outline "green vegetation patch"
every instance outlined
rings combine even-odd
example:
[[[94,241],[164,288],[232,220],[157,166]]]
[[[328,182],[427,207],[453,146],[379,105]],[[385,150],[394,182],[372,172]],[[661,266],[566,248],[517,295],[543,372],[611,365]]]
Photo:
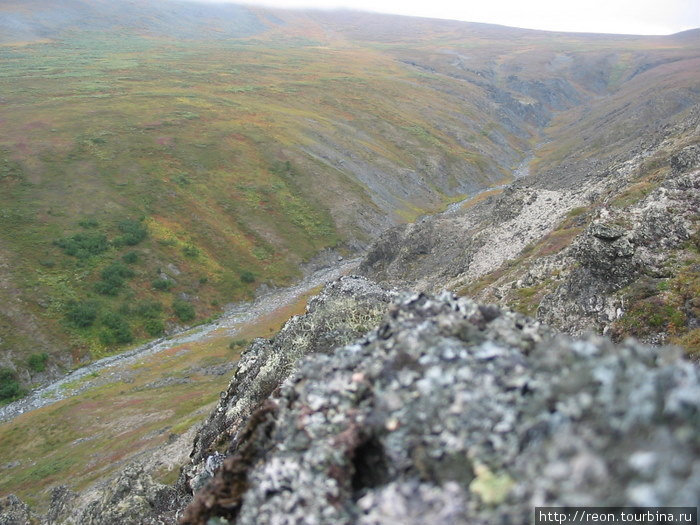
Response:
[[[536,315],[538,306],[546,292],[547,292],[552,281],[551,279],[548,279],[529,287],[520,288],[515,291],[514,298],[509,301],[508,305],[514,310],[533,317]]]
[[[189,302],[178,298],[173,301],[172,306],[174,312],[180,321],[185,322],[189,322],[195,319],[195,309],[193,305]]]
[[[66,304],[64,314],[67,321],[75,328],[85,328],[91,326],[97,318],[99,311],[99,306],[97,302],[88,300],[86,301],[71,301]]]
[[[700,317],[700,257],[696,254],[688,257],[686,253],[686,258],[676,264],[675,275],[666,279],[658,279],[644,276],[620,292],[622,297],[628,305],[625,314],[613,324],[613,337],[619,339],[630,336],[638,338],[643,338],[665,333],[670,342],[682,346],[690,356],[700,357],[700,339],[697,328],[692,328]]]
[[[0,403],[4,404],[5,403],[10,402],[23,396],[26,392],[19,382],[14,371],[5,367],[0,367]]]
[[[36,353],[29,356],[27,364],[29,369],[35,372],[43,372],[46,368],[47,363],[49,358],[49,354],[45,353]]]
[[[641,201],[658,186],[658,183],[644,181],[632,185],[623,192],[610,203],[613,208],[625,208]]]
[[[131,343],[134,339],[133,334],[128,322],[120,314],[113,312],[107,312],[102,316],[101,323],[105,328],[100,331],[99,337],[101,342],[107,346],[121,345]]]
[[[240,277],[241,281],[244,283],[249,284],[255,282],[255,275],[250,271],[245,271],[241,272]]]
[[[145,331],[149,335],[153,337],[157,337],[163,335],[165,328],[163,321],[160,319],[148,319],[143,323],[143,327]]]
[[[140,301],[134,306],[133,311],[134,314],[142,318],[149,319],[153,319],[157,318],[162,314],[163,310],[163,305],[159,301],[147,300],[143,300],[145,301]]]
[[[155,290],[162,291],[168,291],[174,286],[174,282],[168,279],[159,278],[152,281],[152,286]]]
[[[128,252],[122,256],[122,261],[123,261],[128,264],[134,264],[138,262],[139,258],[139,253],[136,251],[130,251]]]
[[[685,325],[686,317],[683,312],[674,305],[668,304],[668,299],[661,296],[655,296],[638,301],[633,304],[618,323],[618,328],[628,335],[633,335],[636,337],[641,337],[662,331],[675,333]]]
[[[147,236],[148,231],[145,225],[141,221],[137,221],[128,219],[118,222],[118,228],[122,235],[116,238],[114,242],[117,246],[123,245],[132,246],[136,245],[143,241]]]
[[[101,280],[95,284],[95,291],[103,295],[112,296],[116,296],[123,287],[125,283],[125,279],[131,278],[135,276],[135,272],[119,261],[115,261],[106,267],[101,272]]]
[[[106,251],[109,247],[109,243],[105,234],[96,232],[83,232],[56,240],[55,244],[61,248],[66,255],[72,256],[81,259],[86,259],[92,256],[100,254]]]

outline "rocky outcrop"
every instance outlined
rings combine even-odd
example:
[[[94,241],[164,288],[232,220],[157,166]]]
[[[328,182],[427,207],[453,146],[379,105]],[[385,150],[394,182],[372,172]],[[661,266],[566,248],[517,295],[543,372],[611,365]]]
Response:
[[[618,210],[603,208],[599,213],[599,219],[591,224],[584,233],[573,242],[569,252],[572,256],[572,268],[560,285],[552,292],[544,296],[538,310],[538,318],[560,329],[575,334],[591,328],[606,332],[616,320],[625,314],[630,305],[626,304],[624,288],[644,277],[663,278],[673,275],[671,259],[682,246],[689,241],[698,229],[697,211],[700,207],[700,164],[678,159],[689,159],[698,146],[689,146],[670,159],[674,170],[659,187],[633,206]]]
[[[700,149],[695,138],[700,128],[700,106],[646,137],[642,147],[622,153],[612,147],[605,158],[568,158],[554,170],[516,181],[497,194],[461,209],[454,206],[450,213],[425,218],[413,225],[397,227],[377,240],[360,266],[361,273],[382,283],[433,292],[446,288],[474,298],[518,309],[570,334],[578,335],[587,331],[636,336],[649,343],[662,344],[694,329],[697,307],[684,305],[695,292],[688,276],[681,276],[682,288],[675,296],[655,299],[669,311],[664,319],[642,319],[628,324],[642,324],[645,330],[618,327],[620,319],[634,310],[634,296],[628,290],[643,279],[656,279],[658,287],[673,287],[676,277],[684,272],[681,266],[696,264],[693,245],[700,223]],[[691,337],[689,351],[696,347],[699,337]]]
[[[33,515],[27,505],[14,495],[8,495],[0,499],[0,525],[31,525]]]
[[[222,451],[221,464],[188,508],[180,523],[194,524],[221,523],[307,523],[332,524],[426,523],[477,524],[520,523],[538,505],[693,505],[700,490],[699,421],[694,415],[700,410],[700,371],[671,349],[657,349],[630,342],[617,346],[600,336],[576,341],[557,335],[534,319],[446,294],[436,297],[419,294],[402,294],[377,329],[338,350],[312,354],[251,416]]]
[[[347,276],[324,288],[323,292],[310,301],[305,315],[292,318],[272,340],[256,339],[241,357],[235,374],[227,391],[223,392],[219,404],[197,434],[190,463],[184,470],[180,483],[186,491],[196,490],[206,483],[221,463],[221,453],[244,428],[251,416],[271,394],[295,369],[298,361],[305,356],[319,352],[326,353],[353,340],[373,328],[387,310],[394,294],[365,279]]]
[[[102,497],[98,500],[91,503],[74,522],[81,525],[112,525],[118,523],[124,525],[158,525],[171,522],[178,507],[179,495],[174,488],[153,481],[151,477],[137,466],[130,466],[123,470],[118,477],[102,490]]]
[[[273,340],[256,340],[243,355],[234,378],[214,411],[197,434],[191,458],[174,487],[157,484],[140,466],[131,466],[99,490],[99,496],[83,507],[69,489],[55,488],[49,513],[40,521],[47,524],[253,524],[280,523],[357,524],[421,523],[479,524],[518,523],[537,505],[692,505],[700,488],[700,419],[700,368],[684,360],[679,349],[651,347],[630,341],[617,345],[599,335],[573,340],[524,315],[444,293],[438,296],[387,290],[361,277],[346,277],[332,283],[309,305],[307,314],[291,319]],[[29,509],[14,497],[3,499],[0,524],[30,523]],[[590,228],[612,243],[615,229]]]

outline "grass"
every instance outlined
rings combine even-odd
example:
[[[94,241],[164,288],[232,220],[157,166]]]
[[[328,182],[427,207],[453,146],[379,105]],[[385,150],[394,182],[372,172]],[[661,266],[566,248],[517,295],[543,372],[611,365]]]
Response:
[[[671,276],[665,279],[656,279],[649,277],[643,277],[619,292],[627,305],[625,314],[613,324],[613,336],[619,339],[630,336],[643,339],[654,335],[663,335],[668,341],[683,347],[688,355],[696,359],[700,354],[698,332],[691,321],[700,317],[700,257],[692,240],[689,249],[677,252],[674,257],[669,258],[670,262],[668,270]]]
[[[309,297],[318,292],[318,288],[302,295],[295,301],[251,323],[240,326],[234,344],[225,332],[213,333],[204,341],[176,346],[141,360],[133,365],[108,369],[65,385],[65,390],[83,390],[73,397],[20,416],[12,421],[0,425],[0,464],[13,460],[21,462],[18,466],[0,471],[0,494],[14,493],[40,511],[45,510],[49,502],[51,487],[67,483],[73,490],[81,490],[107,477],[130,459],[165,444],[174,435],[183,434],[203,420],[230,380],[229,375],[191,374],[192,368],[210,366],[235,360],[251,339],[257,337],[268,337],[279,329],[290,316],[303,313]],[[186,374],[192,382],[151,387],[161,379]],[[162,469],[155,473],[157,479],[164,482],[173,481],[178,471]],[[120,371],[115,377],[110,374],[115,370]]]
[[[611,207],[616,208],[625,208],[642,200],[659,185],[648,182],[640,182],[632,185],[610,203]]]
[[[534,317],[536,315],[537,309],[547,287],[551,282],[551,280],[545,280],[535,286],[520,288],[515,291],[516,299],[508,304],[513,310],[520,312],[526,315]]]
[[[626,77],[657,44],[640,40],[624,43],[580,37],[552,38],[532,35],[498,41],[435,27],[418,35],[404,28],[388,41],[340,31],[336,40],[318,22],[289,20],[287,24],[252,38],[182,41],[144,37],[131,31],[74,33],[65,40],[0,47],[0,89],[3,93],[0,123],[0,250],[11,259],[2,277],[12,288],[0,291],[0,302],[19,295],[23,310],[14,312],[0,328],[0,351],[12,351],[20,368],[37,349],[58,357],[88,358],[120,350],[119,344],[106,343],[96,325],[78,326],[65,321],[67,304],[95,302],[101,311],[116,311],[123,302],[158,300],[170,305],[176,296],[192,297],[196,322],[216,314],[223,304],[250,296],[260,283],[283,285],[298,276],[298,265],[321,249],[354,237],[370,240],[357,208],[407,221],[439,207],[464,191],[464,183],[489,185],[503,178],[514,151],[521,152],[536,138],[533,126],[523,123],[501,124],[488,109],[483,88],[454,76],[451,58],[437,49],[466,49],[477,70],[523,60],[519,75],[526,80],[543,74],[542,57],[555,48],[576,54],[620,51],[607,72],[610,85],[623,90]],[[128,317],[127,322],[137,342],[160,332],[155,322],[146,327],[142,319]],[[102,272],[118,259],[129,265],[135,275],[103,277]],[[567,157],[576,143],[551,145],[546,162]],[[381,173],[381,190],[354,177],[356,171]],[[181,322],[170,309],[159,318],[162,324]],[[20,319],[30,318],[39,331],[25,328]],[[667,53],[689,54],[680,45]],[[580,70],[573,83],[586,80]]]
[[[533,246],[531,254],[534,257],[544,257],[558,253],[563,249],[569,246],[575,237],[579,235],[583,231],[583,227],[574,227],[572,228],[564,228],[555,230],[544,237]]]

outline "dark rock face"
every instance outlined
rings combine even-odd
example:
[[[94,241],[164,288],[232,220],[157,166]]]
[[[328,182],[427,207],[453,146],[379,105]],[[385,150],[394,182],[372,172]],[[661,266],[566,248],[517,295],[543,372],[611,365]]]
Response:
[[[196,495],[180,523],[272,523],[367,524],[412,523],[490,524],[522,523],[536,505],[694,505],[700,489],[700,369],[681,359],[675,350],[651,348],[635,343],[616,345],[599,336],[576,341],[555,334],[533,319],[445,294],[435,298],[419,294],[401,296],[375,331],[333,352],[311,354],[268,400],[261,404],[233,440],[212,480]]]
[[[607,220],[591,224],[585,232],[575,240],[570,249],[574,261],[578,264],[555,290],[543,298],[537,313],[538,318],[555,327],[570,333],[578,333],[592,328],[605,330],[612,322],[624,314],[624,301],[614,294],[642,277],[662,278],[668,275],[667,265],[673,250],[679,248],[691,238],[697,226],[697,211],[700,207],[700,171],[675,172],[656,190],[630,210],[610,215]],[[685,148],[677,157],[687,158],[686,153],[697,148]],[[614,223],[612,219],[628,225],[624,227]]]
[[[614,241],[618,239],[624,235],[625,231],[622,227],[612,224],[602,224],[598,223],[591,226],[590,230],[590,234],[595,237],[604,241]]]
[[[604,224],[592,224],[587,235],[583,236],[575,252],[575,256],[582,266],[590,270],[590,272],[616,282],[623,282],[634,277],[635,267],[635,262],[631,259],[635,252],[635,246],[630,243],[629,239],[624,237],[625,230],[621,227]]]

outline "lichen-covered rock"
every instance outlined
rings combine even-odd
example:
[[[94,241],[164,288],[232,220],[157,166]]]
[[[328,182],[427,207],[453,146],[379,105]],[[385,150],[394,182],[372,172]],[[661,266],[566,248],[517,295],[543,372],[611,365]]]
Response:
[[[177,492],[173,488],[156,482],[138,466],[132,465],[124,469],[118,477],[101,490],[101,495],[100,499],[89,504],[82,512],[75,522],[81,525],[160,525],[164,523],[173,523],[174,516],[168,516],[181,506]]]
[[[675,250],[680,249],[697,232],[700,204],[700,170],[687,173],[674,173],[656,189],[633,206],[623,211],[602,210],[603,217],[589,226],[587,230],[574,241],[568,252],[571,256],[570,264],[575,265],[556,289],[543,297],[537,312],[538,318],[555,327],[572,334],[579,334],[587,330],[599,330],[606,333],[612,323],[625,314],[629,304],[618,291],[644,277],[662,278],[670,275],[669,262]]]
[[[256,339],[241,357],[235,375],[226,392],[222,392],[220,402],[198,433],[191,456],[192,462],[184,469],[180,485],[186,485],[183,490],[197,490],[210,478],[220,463],[218,453],[226,448],[231,440],[241,431],[249,417],[260,405],[295,369],[298,361],[306,355],[318,352],[328,352],[353,340],[373,328],[383,316],[395,294],[364,278],[350,276],[342,278],[326,286],[323,291],[309,302],[306,313],[289,320],[278,334],[270,340]]]
[[[533,319],[445,294],[435,298],[419,294],[403,295],[374,332],[330,353],[319,352],[305,358],[288,380],[254,413],[234,439],[213,478],[195,497],[180,523],[297,524],[388,524],[398,523],[503,524],[522,523],[536,505],[696,505],[700,486],[700,369],[682,360],[676,350],[652,348],[631,342],[618,346],[599,336],[576,341],[557,335]]]
[[[69,525],[77,524],[76,507],[75,505],[78,495],[73,491],[63,484],[51,490],[51,501],[49,509],[42,523],[48,525],[71,524]]]
[[[575,250],[575,256],[582,266],[590,271],[593,275],[601,276],[617,285],[634,278],[638,262],[632,258],[635,252],[635,247],[625,235],[625,230],[619,226],[604,224],[594,223],[580,240]]]
[[[28,506],[14,495],[10,494],[10,495],[0,498],[0,525],[32,525],[32,515]]]
[[[683,173],[691,170],[700,168],[700,145],[694,144],[686,147],[677,154],[671,157],[670,161],[672,169],[677,173]]]
[[[624,228],[620,227],[619,225],[599,223],[594,223],[590,229],[590,233],[592,236],[605,241],[614,241],[623,236],[625,232]]]

